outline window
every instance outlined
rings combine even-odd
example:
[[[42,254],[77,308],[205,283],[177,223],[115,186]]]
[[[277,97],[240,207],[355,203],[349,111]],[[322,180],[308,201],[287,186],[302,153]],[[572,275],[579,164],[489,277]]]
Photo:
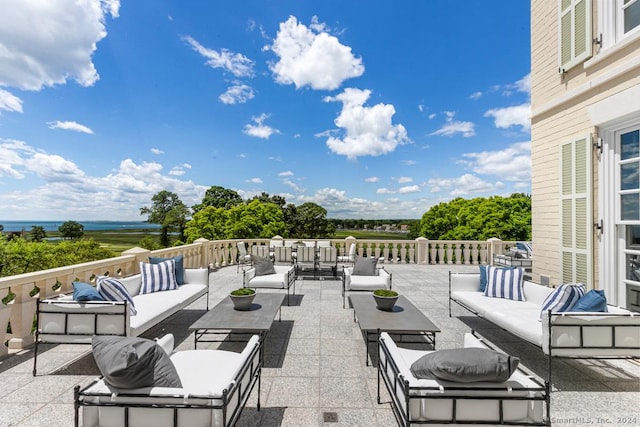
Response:
[[[620,221],[640,221],[640,130],[632,130],[625,133],[621,133],[619,138],[620,148],[620,159],[618,163],[619,169],[619,191]]]
[[[640,0],[598,0],[598,34],[601,35],[601,49],[608,49],[620,43],[633,38],[640,37]]]
[[[575,66],[583,62],[592,55],[592,23],[591,25],[592,13],[591,0],[559,0],[559,71],[563,73]]]

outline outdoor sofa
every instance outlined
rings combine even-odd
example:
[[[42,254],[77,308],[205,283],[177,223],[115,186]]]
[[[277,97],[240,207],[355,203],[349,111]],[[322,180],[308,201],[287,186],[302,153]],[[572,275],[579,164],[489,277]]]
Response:
[[[400,426],[431,425],[549,425],[550,402],[549,383],[543,381],[521,364],[505,382],[457,382],[438,379],[417,378],[412,372],[411,365],[425,355],[434,353],[434,351],[423,351],[398,347],[386,332],[382,332],[378,341],[378,403],[381,403],[380,380],[382,379],[389,393],[394,414]],[[465,333],[463,348],[481,348],[497,350],[481,338],[471,333]]]
[[[451,317],[451,302],[455,302],[473,313],[490,321],[501,328],[538,347],[548,356],[548,375],[551,380],[551,357],[580,358],[619,358],[640,357],[640,313],[635,313],[623,308],[607,304],[607,312],[554,312],[541,309],[545,300],[555,289],[526,280],[522,281],[523,301],[485,296],[480,289],[480,273],[455,273],[449,272],[449,313]]]
[[[260,381],[263,362],[261,356],[262,341],[258,335],[252,336],[241,353],[222,350],[190,350],[173,352],[173,336],[169,334],[156,341],[169,356],[180,380],[181,387],[167,387],[117,388],[108,384],[104,377],[98,378],[82,389],[78,385],[74,391],[75,414],[75,426],[91,427],[106,426],[139,427],[206,427],[231,426],[236,423],[254,387],[258,383],[257,409],[260,410]]]
[[[205,268],[183,268],[183,284],[174,289],[141,294],[142,274],[117,279],[128,291],[135,308],[135,315],[128,300],[120,301],[75,301],[72,294],[62,295],[37,301],[35,341],[33,375],[36,376],[38,348],[40,343],[73,344],[90,344],[93,335],[112,335],[133,337],[138,336],[160,322],[188,306],[205,295],[208,311],[209,270]]]

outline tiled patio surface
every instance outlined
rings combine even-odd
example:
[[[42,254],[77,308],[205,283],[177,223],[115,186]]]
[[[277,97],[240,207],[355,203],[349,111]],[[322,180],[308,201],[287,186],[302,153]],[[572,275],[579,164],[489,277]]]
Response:
[[[282,306],[282,322],[275,322],[265,343],[265,366],[262,377],[261,411],[256,410],[256,389],[252,394],[238,425],[245,426],[396,426],[385,391],[382,404],[377,404],[377,374],[375,366],[365,366],[365,343],[357,325],[353,320],[353,309],[342,309],[341,281],[297,281],[296,294],[291,306]],[[46,345],[39,357],[37,378],[32,377],[33,351],[29,349],[0,360],[0,426],[73,426],[73,387],[77,384],[84,385],[99,374],[86,346]],[[552,425],[573,426],[621,426],[640,425],[640,364],[636,361],[602,361],[557,359],[553,361],[554,389],[551,399]],[[454,306],[454,318],[448,315],[448,271],[475,271],[475,267],[442,266],[386,265],[393,274],[393,286],[433,320],[442,331],[437,337],[437,349],[460,347],[464,332],[474,329],[508,352],[521,358],[521,362],[542,377],[546,377],[547,362],[541,351],[461,309]],[[193,349],[193,335],[188,333],[187,327],[204,313],[205,303],[203,299],[143,335],[153,338],[169,332],[174,333],[179,349]],[[241,276],[233,265],[211,273],[210,308],[231,290],[241,286]],[[337,412],[338,422],[332,423],[323,421],[323,412]],[[225,349],[240,349],[239,344],[223,343]],[[219,344],[205,344],[198,347],[214,347]]]

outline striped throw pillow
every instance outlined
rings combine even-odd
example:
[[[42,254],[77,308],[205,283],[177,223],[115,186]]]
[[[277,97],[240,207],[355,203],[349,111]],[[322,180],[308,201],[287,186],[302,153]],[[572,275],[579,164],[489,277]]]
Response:
[[[548,295],[542,305],[541,314],[550,310],[553,312],[561,312],[570,311],[577,302],[585,293],[585,286],[581,283],[570,283],[561,285],[554,289],[552,293]]]
[[[175,259],[168,259],[168,260],[153,264],[142,262],[140,262],[140,268],[142,279],[140,294],[146,294],[156,292],[179,289],[178,288],[175,271]]]
[[[497,298],[501,298],[519,301],[525,301],[523,286],[524,269],[517,267],[499,267],[487,266],[487,285],[484,292],[485,296]]]
[[[99,276],[96,280],[98,292],[106,301],[125,301],[129,307],[130,313],[132,315],[136,315],[137,313],[133,300],[126,288],[119,280],[106,276]]]

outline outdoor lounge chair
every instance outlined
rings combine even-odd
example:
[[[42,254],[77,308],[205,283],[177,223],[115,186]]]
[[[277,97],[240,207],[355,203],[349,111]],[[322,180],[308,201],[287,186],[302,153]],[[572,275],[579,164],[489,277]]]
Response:
[[[254,255],[264,258],[270,258],[270,249],[268,246],[258,245],[254,245],[251,249],[251,254]]]
[[[488,425],[550,425],[550,386],[526,368],[520,365],[505,382],[460,382],[449,380],[417,378],[410,369],[414,362],[426,355],[435,352],[401,348],[396,345],[387,332],[382,332],[378,341],[378,403],[382,403],[380,392],[380,380],[382,379],[390,395],[392,408],[399,426],[460,424],[469,425],[481,424]],[[464,336],[464,348],[482,348],[500,351],[480,337],[467,332]]]
[[[343,298],[343,308],[346,308],[346,291],[373,291],[379,289],[391,289],[392,285],[392,274],[383,268],[384,267],[376,268],[370,273],[372,274],[360,275],[356,269],[358,267],[357,263],[352,267],[348,267],[344,268],[342,292]],[[376,259],[368,259],[373,263]]]
[[[293,262],[292,252],[292,248],[284,246],[285,247],[275,247],[274,254],[274,264],[282,264],[291,265]]]
[[[238,256],[237,271],[239,271],[240,267],[240,265],[243,265],[243,269],[245,264],[250,264],[251,260],[251,257],[247,252],[245,244],[243,241],[239,241],[241,242],[237,242]]]
[[[322,269],[324,267],[330,268],[334,277],[337,276],[337,249],[334,247],[320,247],[319,250],[318,265],[318,269]]]
[[[347,254],[346,255],[338,256],[338,263],[349,264],[353,265],[355,261],[356,248],[356,244],[352,243],[349,248],[349,250]]]
[[[262,364],[261,351],[262,341],[258,335],[252,335],[242,353],[222,350],[192,350],[173,352],[173,336],[169,333],[156,342],[168,354],[183,387],[170,387],[116,388],[108,384],[102,376],[81,390],[79,385],[74,389],[75,413],[75,425],[90,426],[113,426],[136,427],[148,426],[161,427],[191,427],[232,426],[236,423],[256,383],[258,384],[257,409],[260,410],[260,388]]]

